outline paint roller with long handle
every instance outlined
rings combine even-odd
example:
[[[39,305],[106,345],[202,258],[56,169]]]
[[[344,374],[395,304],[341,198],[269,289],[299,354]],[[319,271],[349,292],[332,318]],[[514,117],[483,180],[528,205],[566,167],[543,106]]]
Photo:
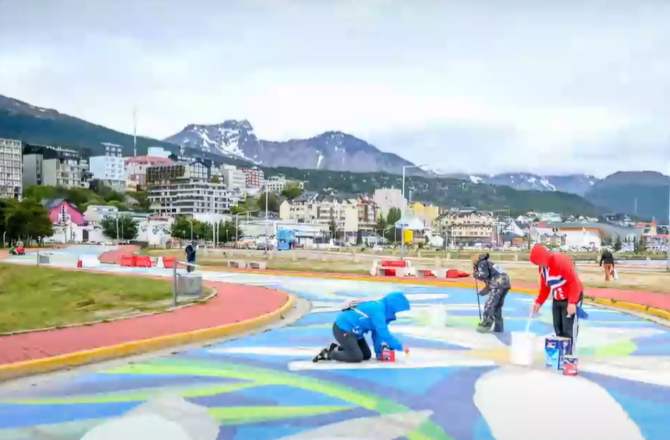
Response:
[[[482,316],[479,291],[478,286],[478,282],[476,278],[475,279],[475,292],[477,299],[479,316],[479,320],[482,321]]]

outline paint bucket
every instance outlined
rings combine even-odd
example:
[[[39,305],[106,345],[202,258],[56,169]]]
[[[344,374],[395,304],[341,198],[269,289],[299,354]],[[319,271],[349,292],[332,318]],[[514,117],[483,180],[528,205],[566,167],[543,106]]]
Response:
[[[510,358],[510,362],[517,365],[526,366],[531,366],[533,363],[536,337],[533,333],[527,332],[512,332],[511,335]]]
[[[381,359],[379,359],[383,362],[395,362],[395,351],[387,348],[382,349]]]
[[[574,376],[578,374],[578,358],[567,354],[564,358],[563,369],[563,375]]]
[[[429,308],[427,312],[428,316],[428,320],[430,327],[437,328],[445,327],[447,324],[447,310],[446,306],[442,305],[436,305]]]
[[[551,336],[545,338],[545,366],[557,370],[562,370],[566,355],[571,352],[571,342],[570,338]]]

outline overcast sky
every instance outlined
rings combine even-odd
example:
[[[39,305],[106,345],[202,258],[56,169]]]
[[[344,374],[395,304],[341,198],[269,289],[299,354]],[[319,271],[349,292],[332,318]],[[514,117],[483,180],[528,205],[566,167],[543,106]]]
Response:
[[[326,130],[342,130],[362,138],[382,149],[443,170],[473,172],[528,171],[543,173],[587,172],[601,176],[617,170],[650,169],[667,172],[670,153],[670,1],[482,1],[329,1],[258,1],[0,0],[0,93],[123,131],[132,132],[132,107],[139,106],[139,133],[161,139],[177,132],[189,123],[216,123],[230,118],[250,120],[260,138],[274,140],[312,136]]]

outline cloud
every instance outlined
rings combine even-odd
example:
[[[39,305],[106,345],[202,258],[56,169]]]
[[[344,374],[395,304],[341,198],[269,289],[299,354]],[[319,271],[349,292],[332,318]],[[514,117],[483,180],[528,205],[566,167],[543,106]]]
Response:
[[[192,122],[216,123],[228,118],[249,118],[259,135],[270,140],[303,137],[334,129],[350,132],[418,163],[426,158],[445,169],[494,172],[508,170],[603,173],[643,166],[667,172],[670,107],[670,32],[670,3],[664,1],[502,2],[479,0],[471,2],[403,1],[194,1],[108,1],[58,0],[50,2],[0,1],[0,93],[59,110],[124,131],[132,130],[132,106],[139,106],[139,131],[162,139]]]

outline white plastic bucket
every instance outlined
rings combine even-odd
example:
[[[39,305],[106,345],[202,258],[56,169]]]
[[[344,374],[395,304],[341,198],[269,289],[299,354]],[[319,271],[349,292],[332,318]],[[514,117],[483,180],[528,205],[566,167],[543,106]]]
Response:
[[[510,362],[517,365],[525,366],[529,366],[533,364],[536,338],[535,334],[528,332],[512,332],[511,335],[510,358]]]
[[[435,328],[441,328],[447,326],[447,310],[446,306],[442,305],[436,305],[431,307],[427,310],[429,326]]]

